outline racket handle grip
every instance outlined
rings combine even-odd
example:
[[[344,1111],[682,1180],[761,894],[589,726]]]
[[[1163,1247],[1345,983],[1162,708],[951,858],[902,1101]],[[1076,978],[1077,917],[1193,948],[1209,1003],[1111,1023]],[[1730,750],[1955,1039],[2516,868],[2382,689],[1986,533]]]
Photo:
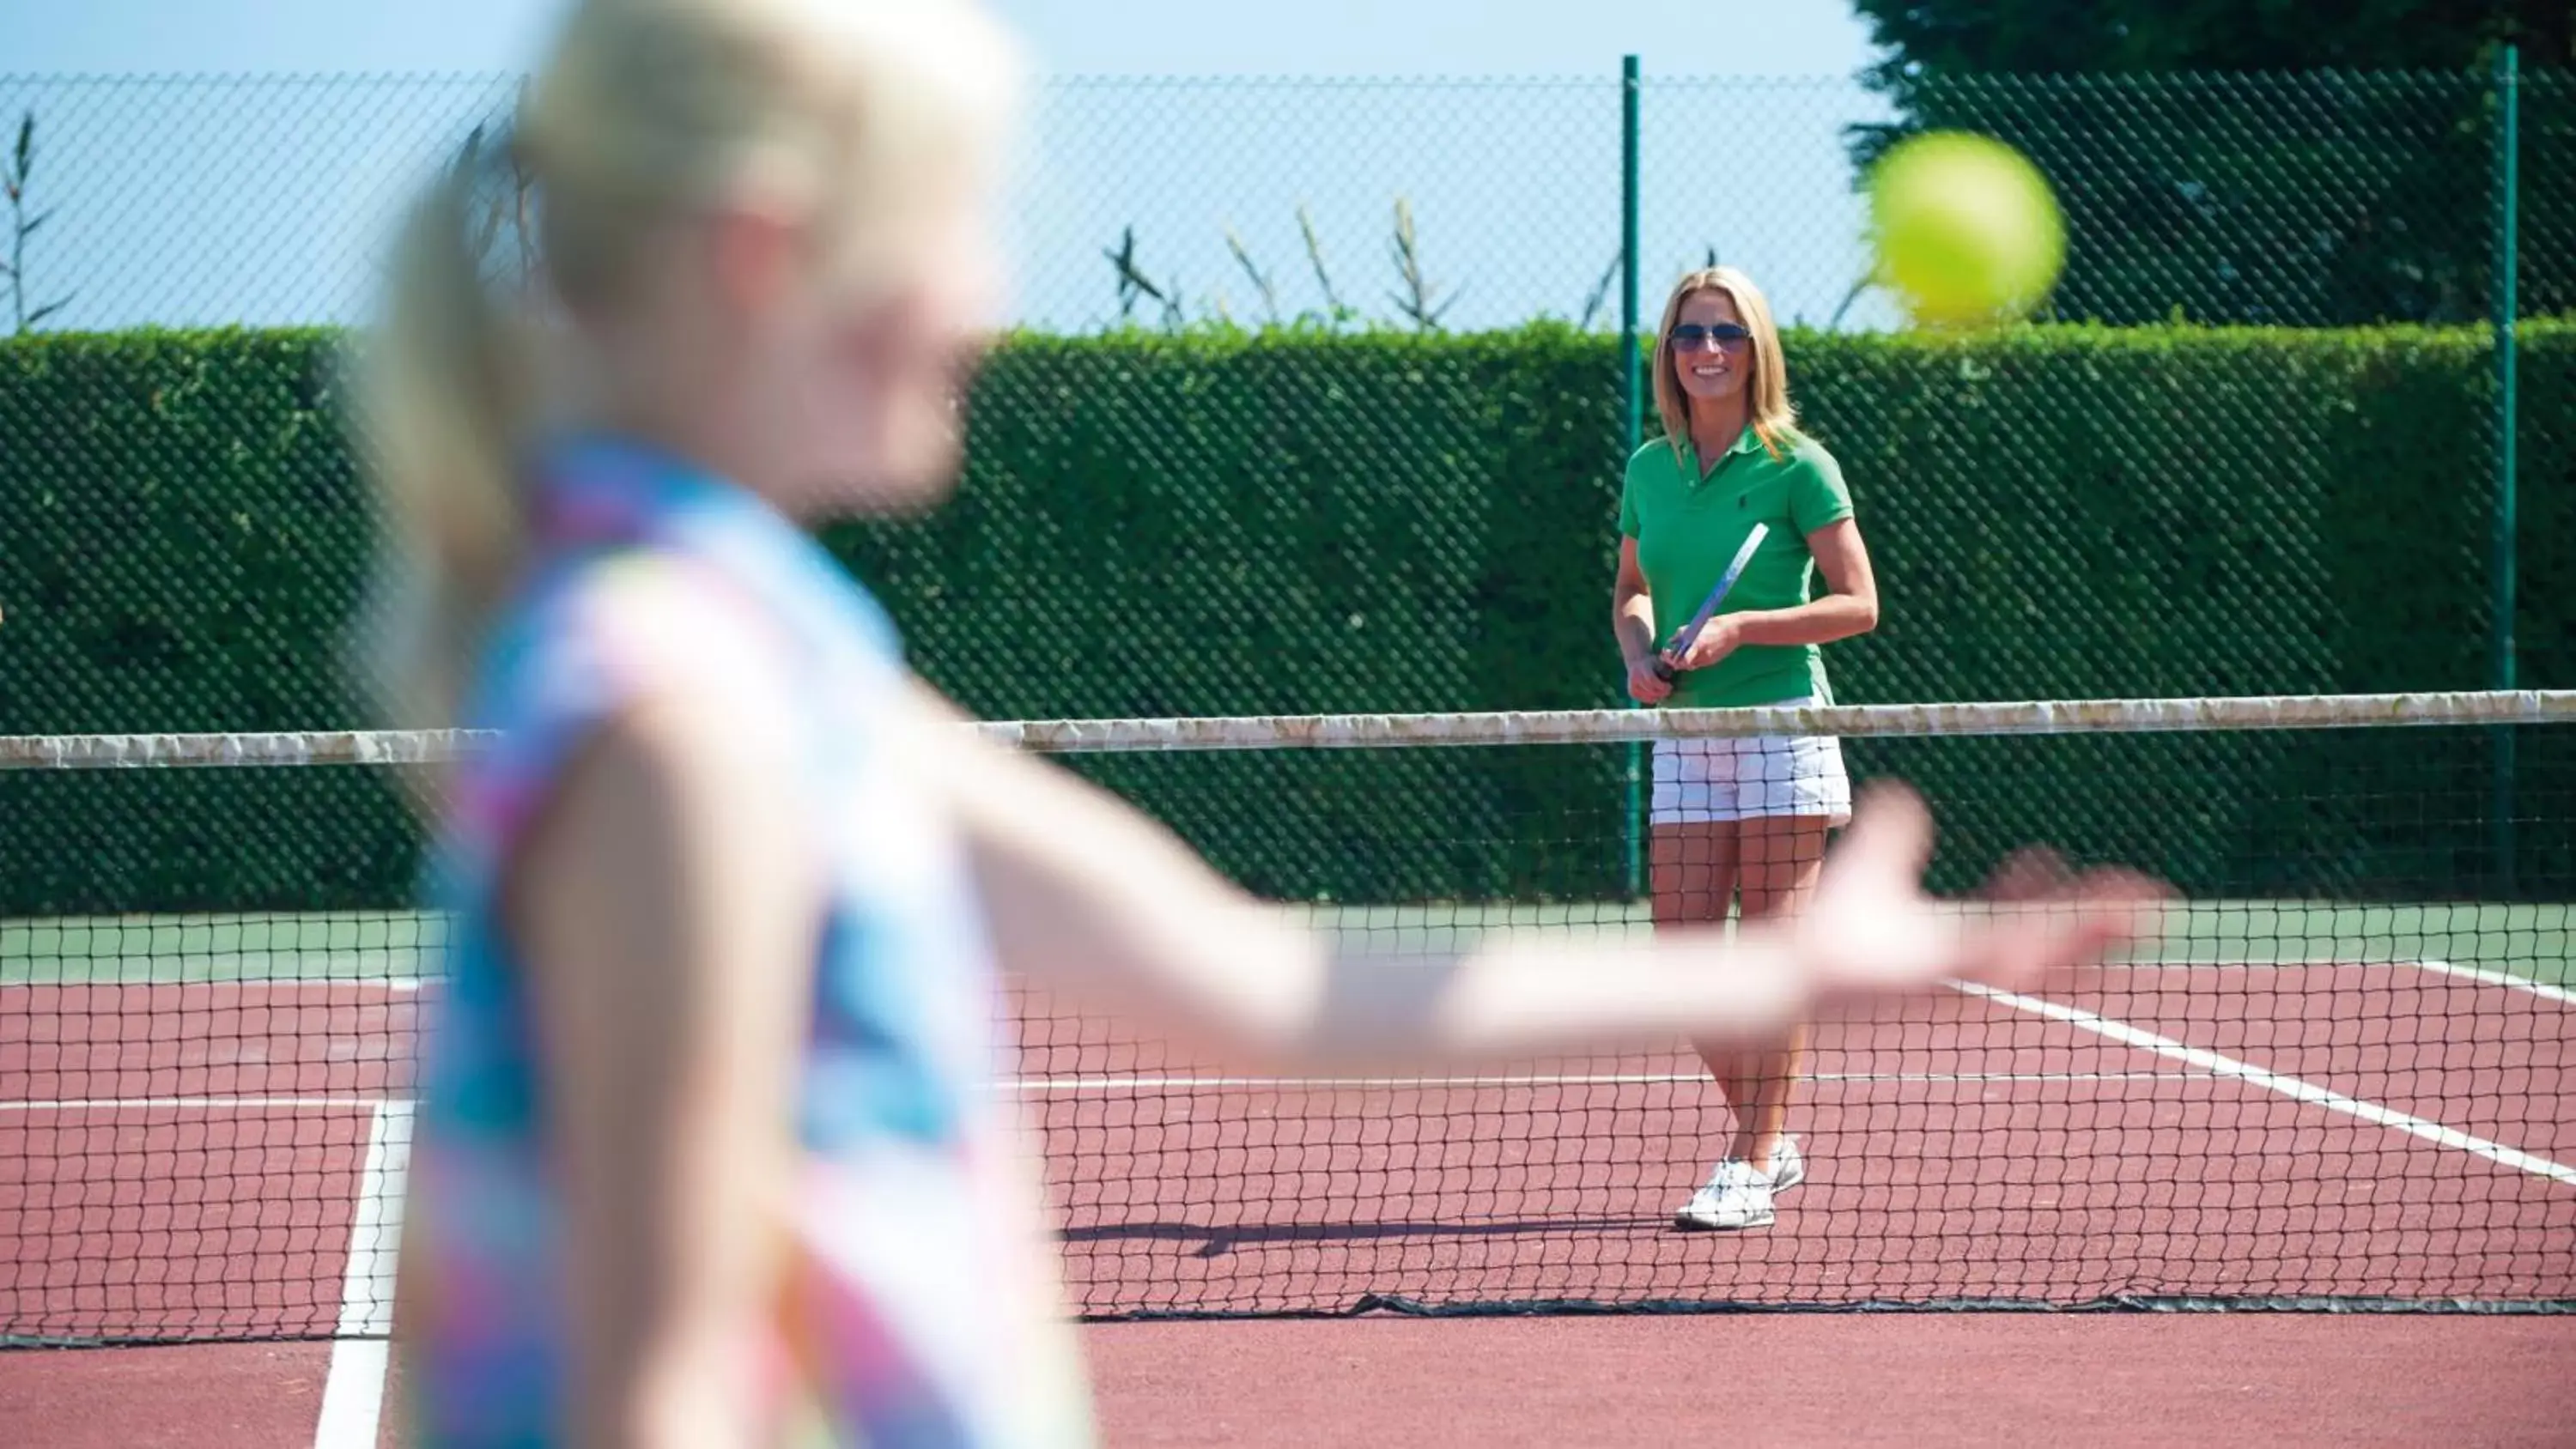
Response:
[[[1658,679],[1668,683],[1673,682],[1677,677],[1678,671],[1666,660],[1659,658],[1651,665],[1651,670]]]

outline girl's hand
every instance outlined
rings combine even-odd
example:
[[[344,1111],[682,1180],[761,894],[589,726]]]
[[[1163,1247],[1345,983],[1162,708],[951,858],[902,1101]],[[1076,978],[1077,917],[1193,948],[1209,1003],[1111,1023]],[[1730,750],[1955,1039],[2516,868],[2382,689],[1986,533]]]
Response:
[[[2151,933],[2152,915],[2167,893],[2149,880],[2123,871],[2098,871],[2072,877],[2051,858],[2035,852],[2018,857],[1990,882],[1982,900],[1953,902],[1929,898],[1919,886],[1933,840],[1929,816],[1918,798],[1902,788],[1881,787],[1870,792],[1829,861],[1810,905],[1783,929],[1819,999],[1864,999],[1962,980],[2007,988],[2028,986],[2054,971],[2093,960],[2109,948]]]

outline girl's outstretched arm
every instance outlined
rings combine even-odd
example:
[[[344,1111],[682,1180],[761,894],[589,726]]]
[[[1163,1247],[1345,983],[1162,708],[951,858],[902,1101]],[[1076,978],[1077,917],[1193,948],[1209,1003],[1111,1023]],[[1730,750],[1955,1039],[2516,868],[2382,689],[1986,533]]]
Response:
[[[1506,936],[1456,955],[1379,955],[1349,951],[1226,881],[1158,823],[1066,770],[975,737],[955,711],[925,691],[915,718],[919,756],[960,819],[984,890],[986,912],[1004,965],[1040,986],[1081,994],[1236,1063],[1263,1066],[1391,1071],[1462,1069],[1560,1052],[1671,1040],[1758,1043],[1840,1001],[1934,989],[1948,978],[2020,983],[2140,933],[2154,892],[2137,879],[2112,873],[2065,881],[2025,863],[2010,882],[2024,907],[2006,913],[1933,901],[1919,890],[1932,832],[1923,807],[1906,792],[1882,792],[1863,806],[1804,917],[1722,939],[1718,932],[1659,932],[1651,942],[1582,942]]]

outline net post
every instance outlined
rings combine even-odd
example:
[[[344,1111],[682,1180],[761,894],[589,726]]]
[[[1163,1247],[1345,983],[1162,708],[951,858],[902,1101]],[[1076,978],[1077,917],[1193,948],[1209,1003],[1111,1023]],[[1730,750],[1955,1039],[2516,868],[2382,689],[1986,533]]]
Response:
[[[2497,53],[2493,76],[2497,117],[2494,159],[2496,204],[2491,317],[2495,371],[2495,515],[2492,551],[2491,688],[2508,691],[2517,688],[2516,640],[2518,524],[2517,393],[2519,69],[2517,48],[2506,44]],[[2515,735],[2508,725],[2494,731],[2492,756],[2494,768],[2491,829],[2499,887],[2508,897],[2515,891]]]
[[[1641,78],[1639,55],[1629,54],[1622,59],[1622,248],[1621,252],[1623,440],[1632,451],[1642,440],[1643,393],[1639,329],[1641,322],[1640,258]]]
[[[1640,56],[1631,52],[1622,61],[1622,197],[1620,389],[1623,446],[1619,457],[1622,468],[1641,443],[1643,404],[1639,336],[1641,295],[1639,269],[1641,113]],[[1643,853],[1645,744],[1633,741],[1626,746],[1626,868],[1628,897],[1633,900],[1642,895],[1646,886]]]

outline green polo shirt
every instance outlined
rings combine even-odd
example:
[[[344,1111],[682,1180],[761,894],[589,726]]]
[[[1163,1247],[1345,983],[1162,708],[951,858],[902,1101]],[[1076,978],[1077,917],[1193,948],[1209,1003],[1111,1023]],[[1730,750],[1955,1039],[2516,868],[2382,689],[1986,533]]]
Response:
[[[1774,459],[1749,427],[1704,479],[1694,451],[1658,438],[1644,445],[1628,462],[1620,505],[1620,532],[1636,540],[1639,564],[1649,587],[1659,647],[1669,645],[1712,590],[1757,521],[1770,530],[1718,612],[1791,608],[1809,601],[1815,562],[1806,538],[1815,531],[1854,514],[1837,462],[1819,443],[1793,433],[1781,458]],[[1818,646],[1744,646],[1708,669],[1684,672],[1665,704],[1672,707],[1737,707],[1771,704],[1811,695],[1824,704],[1832,701]]]

